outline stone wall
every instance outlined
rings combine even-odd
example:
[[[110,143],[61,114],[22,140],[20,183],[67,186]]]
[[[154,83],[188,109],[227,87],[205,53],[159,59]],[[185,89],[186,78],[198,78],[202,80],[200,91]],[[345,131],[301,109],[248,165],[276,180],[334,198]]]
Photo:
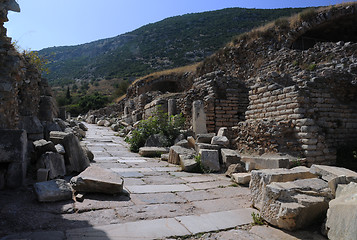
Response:
[[[7,14],[9,10],[20,12],[18,4],[13,0],[0,0],[0,132],[0,184],[0,189],[5,186],[10,187],[19,187],[23,182],[26,174],[26,170],[30,160],[29,157],[33,147],[33,141],[45,138],[47,132],[56,127],[52,119],[57,116],[58,111],[49,86],[46,80],[42,78],[40,73],[36,66],[32,65],[30,59],[17,51],[11,42],[11,39],[6,36],[6,30],[3,25],[7,20]],[[17,151],[13,158],[8,158],[9,154],[9,146]]]

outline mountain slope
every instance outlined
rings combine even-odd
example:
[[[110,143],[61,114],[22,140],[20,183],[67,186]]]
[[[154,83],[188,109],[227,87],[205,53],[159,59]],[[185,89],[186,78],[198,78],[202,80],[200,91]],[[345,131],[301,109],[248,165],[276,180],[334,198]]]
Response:
[[[283,16],[289,16],[302,10],[301,8],[291,9],[254,9],[230,8],[216,11],[192,14],[168,18],[153,24],[149,24],[131,32],[114,37],[76,46],[58,47],[49,48],[39,51],[40,55],[48,58],[51,62],[49,66],[51,73],[47,76],[52,85],[62,85],[76,79],[111,78],[138,77],[155,71],[177,67],[200,61],[213,53],[238,34],[248,31],[255,27]]]

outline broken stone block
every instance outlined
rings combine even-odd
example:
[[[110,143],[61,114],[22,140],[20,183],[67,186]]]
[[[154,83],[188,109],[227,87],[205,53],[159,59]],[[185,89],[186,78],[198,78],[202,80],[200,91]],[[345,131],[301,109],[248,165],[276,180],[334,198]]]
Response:
[[[168,102],[168,116],[173,116],[177,114],[177,106],[176,99],[169,99]]]
[[[56,150],[54,143],[50,141],[47,141],[43,139],[39,140],[38,140],[34,142],[33,142],[35,149],[39,156],[46,152],[57,152],[57,148]]]
[[[203,149],[199,152],[201,156],[201,161],[203,168],[209,171],[214,172],[218,171],[220,170],[219,155],[219,151],[217,150],[209,150]]]
[[[64,148],[63,145],[59,144],[57,144],[56,146],[55,144],[56,151],[60,154],[64,155],[66,153]]]
[[[106,127],[110,127],[111,126],[111,122],[107,120],[105,120],[104,126]]]
[[[37,182],[43,182],[48,180],[49,172],[51,170],[47,169],[41,168],[37,170]]]
[[[106,120],[99,120],[97,123],[98,126],[104,126],[106,122]]]
[[[82,148],[90,162],[93,162],[94,160],[94,154],[89,150],[87,146],[83,145],[82,144]]]
[[[25,162],[27,150],[27,138],[26,131],[22,130],[0,130],[0,163],[21,162]]]
[[[7,172],[5,177],[6,187],[11,188],[15,188],[19,187],[23,185],[25,180],[27,167],[27,150],[28,144],[26,131],[22,130],[0,130],[0,163],[7,163]]]
[[[54,202],[64,200],[68,200],[72,199],[72,189],[69,183],[62,179],[51,180],[53,181],[42,182],[34,184],[34,189],[37,196],[38,201],[43,202]]]
[[[88,131],[88,129],[84,123],[80,122],[78,124],[79,128],[83,130],[84,131]]]
[[[216,135],[213,133],[207,133],[205,134],[197,134],[196,137],[196,143],[202,143],[211,144],[212,138]]]
[[[189,148],[195,148],[196,141],[195,140],[192,136],[191,136],[187,137],[187,139]]]
[[[213,145],[217,145],[224,146],[226,147],[229,146],[229,141],[227,137],[223,136],[214,136],[211,141],[212,146]]]
[[[172,146],[171,148],[170,146],[169,157],[168,162],[172,164],[180,165],[180,156],[188,156],[187,158],[195,157],[196,153],[193,149],[184,148],[179,146]]]
[[[218,132],[217,135],[218,136],[222,137],[223,136],[229,137],[228,136],[228,128],[226,127],[221,127]]]
[[[43,168],[49,169],[49,179],[54,179],[58,177],[62,177],[66,175],[66,170],[65,163],[63,155],[62,155],[58,153],[48,152],[44,154],[40,157],[39,164],[42,169]]]
[[[329,181],[335,178],[340,176],[353,177],[357,177],[357,173],[351,170],[345,168],[339,167],[330,166],[322,165],[315,165],[315,164],[311,166],[310,171],[310,172],[319,176],[326,181]]]
[[[239,153],[234,150],[230,149],[221,149],[222,160],[226,167],[228,167],[232,164],[236,164],[240,162],[241,157],[240,157]]]
[[[161,154],[161,160],[164,161],[168,161],[169,157],[169,154]]]
[[[41,139],[45,138],[44,137],[44,130],[43,126],[40,121],[36,116],[23,116],[20,118],[20,122],[19,124],[21,129],[25,130],[27,132],[28,138],[29,140],[33,141]]]
[[[233,181],[237,183],[237,184],[244,185],[248,185],[251,179],[251,174],[249,173],[233,173],[232,176]]]
[[[50,140],[56,144],[60,144],[64,146],[65,150],[65,157],[66,163],[70,164],[69,165],[69,169],[76,172],[81,172],[89,166],[90,164],[89,160],[81,146],[78,139],[73,133],[55,132],[50,132]]]
[[[200,100],[196,101],[194,101],[192,105],[193,106],[192,111],[192,124],[193,130],[196,135],[198,134],[202,134],[207,133],[206,120],[206,116],[204,108],[204,102]]]
[[[139,154],[144,157],[160,157],[161,155],[162,154],[169,153],[169,148],[163,147],[141,147],[139,150]]]
[[[349,239],[356,239],[357,235],[357,183],[352,182],[343,188],[333,201],[332,199],[329,203],[329,208],[327,212],[327,218],[326,225],[328,232],[328,238],[332,240]]]
[[[253,170],[252,172],[250,185],[249,187],[251,191],[253,204],[256,208],[261,209],[264,199],[266,187],[269,184],[273,182],[284,182],[293,181],[299,179],[317,178],[317,175],[311,173],[308,168],[303,166],[299,166],[291,169],[275,169]]]
[[[232,164],[230,165],[227,170],[225,174],[226,176],[231,177],[232,177],[233,172],[234,173],[243,173],[247,172],[245,170],[244,163],[240,162],[242,163]]]
[[[164,135],[160,134],[156,134],[149,136],[145,143],[145,147],[163,147],[167,146],[168,142],[168,140]]]
[[[196,172],[199,164],[197,160],[196,160],[194,156],[180,155],[180,163],[182,171],[189,172]]]
[[[255,167],[255,169],[269,169],[284,168],[288,168],[289,164],[289,159],[285,157],[277,156],[254,156],[244,155],[246,156],[241,156],[241,160],[247,163],[248,162],[253,162]]]
[[[122,177],[118,174],[108,169],[106,169],[96,166],[91,166],[77,176],[73,177],[70,182],[73,189],[79,192],[105,193],[110,194],[115,194],[123,192],[123,187],[124,181]]]
[[[277,227],[291,231],[303,228],[310,225],[315,222],[322,219],[325,215],[328,208],[328,203],[331,198],[331,193],[326,181],[316,178],[312,178],[310,179],[302,179],[291,182],[274,182],[266,186],[266,190],[263,199],[263,204],[259,214],[268,222]]]
[[[343,175],[334,178],[328,181],[328,186],[329,186],[331,190],[333,195],[335,196],[336,195],[336,191],[339,185],[346,185],[352,182],[357,182],[357,177],[355,176],[343,176]]]
[[[185,148],[190,148],[189,145],[188,141],[186,140],[182,140],[178,142],[174,145],[177,146],[179,146]]]
[[[202,149],[213,150],[217,150],[219,151],[222,147],[218,145],[214,145],[202,143],[196,143],[195,148],[196,152],[198,152]]]

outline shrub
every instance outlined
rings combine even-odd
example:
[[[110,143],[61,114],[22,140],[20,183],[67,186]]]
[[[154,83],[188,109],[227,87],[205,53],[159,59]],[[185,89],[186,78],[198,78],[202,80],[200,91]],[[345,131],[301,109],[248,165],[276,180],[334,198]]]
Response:
[[[138,152],[140,147],[144,146],[146,141],[151,135],[156,134],[160,134],[164,135],[168,139],[167,146],[173,145],[175,140],[178,136],[180,134],[180,130],[183,128],[185,120],[182,115],[170,116],[169,118],[168,114],[160,110],[155,113],[155,116],[148,118],[150,119],[140,121],[140,122],[136,129],[133,130],[131,137],[127,140],[130,144],[130,150],[134,152]]]
[[[310,8],[305,10],[299,14],[299,19],[302,21],[308,21],[315,17],[317,14],[316,10],[314,8]]]
[[[284,29],[288,29],[290,25],[289,20],[286,18],[280,18],[276,20],[275,21],[275,26],[277,26],[279,28]]]

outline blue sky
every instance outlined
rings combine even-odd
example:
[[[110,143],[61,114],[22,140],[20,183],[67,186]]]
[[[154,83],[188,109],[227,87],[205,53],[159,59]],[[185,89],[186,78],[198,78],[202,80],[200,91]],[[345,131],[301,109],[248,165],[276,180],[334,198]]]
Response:
[[[338,0],[276,0],[272,1],[262,0],[150,0],[42,0],[17,0],[21,8],[21,13],[9,13],[9,22],[4,25],[8,30],[8,36],[14,38],[23,49],[39,50],[46,47],[70,45],[75,45],[85,43],[96,40],[116,36],[126,32],[129,32],[149,23],[156,22],[168,17],[191,13],[215,10],[232,7],[253,8],[281,8],[292,7],[325,6],[348,1]]]

